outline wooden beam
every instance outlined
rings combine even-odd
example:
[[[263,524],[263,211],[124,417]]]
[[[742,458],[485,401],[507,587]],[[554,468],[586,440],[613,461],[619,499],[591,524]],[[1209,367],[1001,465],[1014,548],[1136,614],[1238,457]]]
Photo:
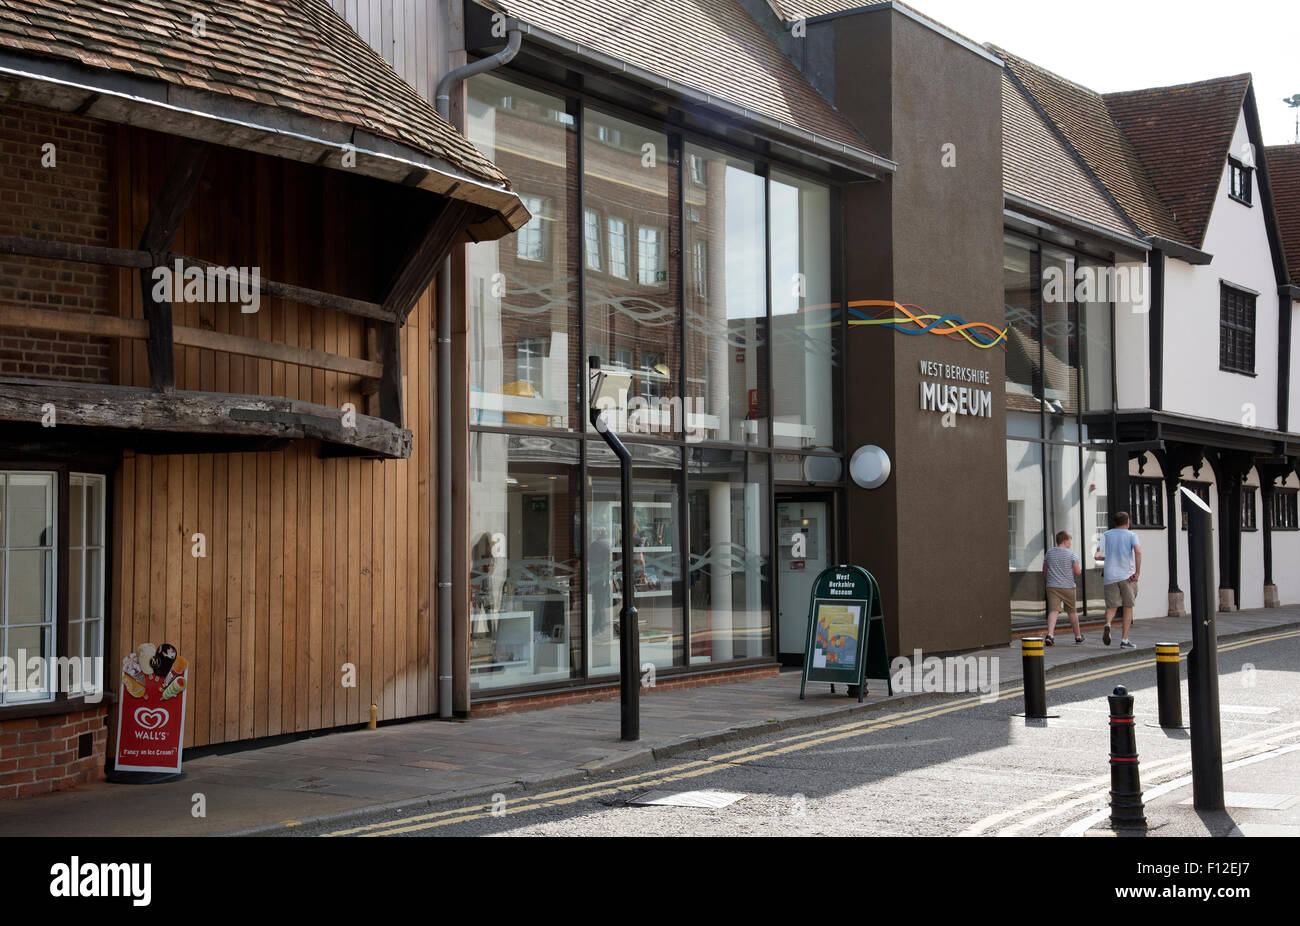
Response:
[[[375,303],[261,278],[260,283],[260,292],[265,295],[312,306],[339,311],[356,316],[386,322],[392,322],[398,320],[395,312]],[[173,253],[167,256],[168,263],[172,264],[179,259],[185,267],[196,267],[205,269],[220,266],[207,261]]]
[[[442,206],[433,215],[422,236],[412,247],[398,269],[383,303],[385,307],[393,311],[403,323],[420,297],[429,287],[451,249],[464,232],[472,210],[471,205],[461,200],[444,199]]]
[[[148,324],[142,319],[103,315],[95,315],[82,312],[32,308],[0,304],[0,327],[29,329],[105,337],[147,340],[148,334]]]
[[[379,326],[377,334],[380,353],[382,361],[378,393],[380,417],[400,427],[404,422],[404,416],[402,389],[401,328],[397,323]]]
[[[338,409],[284,398],[177,391],[166,394],[145,388],[0,378],[0,421],[40,425],[46,403],[52,403],[56,411],[56,427],[80,427],[138,431],[141,443],[159,434],[220,435],[243,438],[288,439],[313,439],[364,449],[384,458],[404,459],[410,456],[412,433],[383,420],[359,414],[345,428],[343,415]]]
[[[178,326],[174,330],[176,343],[183,346],[220,351],[303,366],[367,378],[382,376],[383,367],[380,363],[299,347],[202,329]]]
[[[173,341],[179,345],[265,359],[357,376],[369,382],[378,379],[383,374],[383,365],[377,361],[360,359],[246,337],[184,326],[173,326]],[[141,319],[132,319],[83,313],[0,305],[0,327],[20,328],[142,340],[149,337],[148,323]]]
[[[24,236],[0,236],[0,254],[5,254],[139,269],[154,266],[154,259],[150,254],[137,250],[112,247],[95,246],[32,238]]]
[[[184,138],[169,170],[158,198],[155,202],[139,244],[139,250],[160,255],[169,249],[201,179],[211,148],[208,143]]]
[[[0,253],[137,269],[150,269],[159,265],[172,266],[179,259],[184,267],[208,268],[218,266],[213,263],[173,252],[157,258],[148,252],[132,249],[91,246],[17,236],[0,236]],[[384,322],[398,321],[397,313],[376,303],[266,279],[260,278],[260,292],[268,296]]]
[[[150,253],[158,264],[171,244],[202,176],[210,149],[207,143],[187,139],[182,142],[152,209],[138,249]],[[175,390],[175,369],[172,306],[170,301],[154,298],[152,268],[141,268],[140,273],[141,296],[144,316],[149,326],[149,337],[146,349],[151,385],[156,391],[171,392]]]

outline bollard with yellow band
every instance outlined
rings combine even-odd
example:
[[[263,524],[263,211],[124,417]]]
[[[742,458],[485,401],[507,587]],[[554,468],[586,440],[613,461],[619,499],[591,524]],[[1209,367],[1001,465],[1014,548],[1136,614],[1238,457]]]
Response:
[[[1040,637],[1027,637],[1022,639],[1023,686],[1025,707],[1024,714],[1026,718],[1042,719],[1048,717],[1046,710],[1045,665],[1044,639]]]
[[[1159,643],[1155,645],[1158,695],[1158,718],[1160,727],[1170,729],[1184,729],[1181,708],[1180,655],[1179,645],[1174,643]]]

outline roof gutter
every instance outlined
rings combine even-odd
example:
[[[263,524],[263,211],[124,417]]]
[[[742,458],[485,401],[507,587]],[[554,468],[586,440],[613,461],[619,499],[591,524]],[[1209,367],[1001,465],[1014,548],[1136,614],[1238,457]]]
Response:
[[[135,125],[300,162],[328,165],[333,156],[351,152],[361,156],[351,171],[471,202],[498,212],[509,229],[501,228],[494,237],[509,233],[528,220],[519,198],[506,185],[487,181],[438,158],[431,157],[403,143],[372,134],[359,126],[336,123],[277,107],[224,98],[138,76],[84,69],[69,62],[23,56],[0,50],[0,91],[7,79],[15,89],[9,97],[0,92],[0,100],[11,99],[121,124]],[[32,82],[60,89],[48,99],[24,85]],[[278,119],[265,119],[273,109]],[[203,105],[218,103],[221,111]]]
[[[1146,238],[1152,249],[1160,249],[1170,256],[1190,264],[1200,266],[1209,265],[1213,259],[1213,255],[1202,250],[1156,235],[1151,235]]]
[[[795,146],[799,150],[812,150],[833,163],[877,178],[897,170],[897,162],[874,153],[783,122],[766,115],[655,73],[589,47],[562,37],[532,24],[519,22],[519,29],[542,45],[566,55],[585,61],[609,73],[614,73],[651,88],[668,92],[687,101],[711,108],[743,121],[760,126],[775,136],[772,140]]]
[[[1154,245],[1145,240],[1111,230],[1092,222],[1084,220],[1009,192],[1004,192],[1004,201],[1008,210],[1013,217],[1032,220],[1033,216],[1019,215],[1020,211],[1027,211],[1062,227],[1081,231],[1091,236],[1125,248],[1144,253],[1151,251]]]

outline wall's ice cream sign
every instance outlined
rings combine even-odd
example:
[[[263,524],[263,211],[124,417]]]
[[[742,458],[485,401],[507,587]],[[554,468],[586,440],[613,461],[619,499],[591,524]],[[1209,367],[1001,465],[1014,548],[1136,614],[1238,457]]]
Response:
[[[188,661],[170,644],[143,643],[123,659],[119,703],[118,734],[115,770],[133,772],[180,772],[184,728],[185,691],[188,677]]]

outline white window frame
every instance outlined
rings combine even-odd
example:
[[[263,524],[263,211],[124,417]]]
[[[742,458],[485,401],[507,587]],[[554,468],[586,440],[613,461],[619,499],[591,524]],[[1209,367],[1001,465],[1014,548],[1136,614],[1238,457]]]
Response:
[[[545,214],[549,201],[544,197],[529,195],[523,195],[519,197],[531,214],[530,221],[516,232],[516,255],[518,259],[534,262],[545,262],[547,258],[547,243],[543,223]]]
[[[607,215],[606,222],[609,257],[608,255],[609,275],[622,279],[628,279],[627,222],[623,219]]]
[[[602,267],[601,252],[600,216],[596,209],[587,208],[584,212],[584,239],[586,267],[591,270],[600,271]]]

